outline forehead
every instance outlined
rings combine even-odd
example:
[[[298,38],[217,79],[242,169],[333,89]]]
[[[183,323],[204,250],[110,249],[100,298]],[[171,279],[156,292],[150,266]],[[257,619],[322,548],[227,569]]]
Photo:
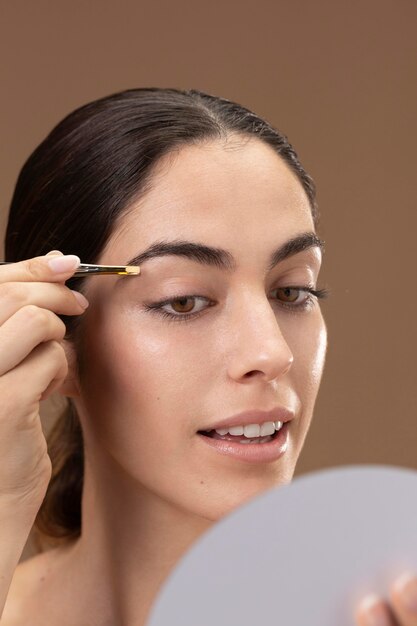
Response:
[[[314,230],[309,201],[300,182],[296,176],[270,146],[256,138],[238,138],[226,141],[212,141],[196,145],[187,145],[160,159],[154,170],[150,187],[147,192],[131,204],[115,229],[106,250],[123,247],[133,240],[138,245],[150,245],[153,240],[175,236],[183,238],[202,237],[212,241],[232,246],[238,235],[244,243],[246,237],[252,240],[263,239],[267,246],[268,236],[275,243],[303,230]]]

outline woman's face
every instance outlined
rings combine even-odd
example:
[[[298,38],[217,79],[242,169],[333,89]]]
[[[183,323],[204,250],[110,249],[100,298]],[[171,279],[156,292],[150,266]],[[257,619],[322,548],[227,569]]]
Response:
[[[97,263],[123,265],[156,242],[180,240],[227,250],[234,260],[234,270],[170,254],[152,258],[141,264],[140,276],[88,278],[85,292],[91,304],[84,316],[85,331],[82,347],[81,397],[75,399],[89,445],[107,462],[120,468],[144,497],[157,497],[174,506],[207,519],[216,520],[265,489],[290,482],[312,418],[324,364],[327,340],[326,328],[317,299],[309,309],[291,309],[292,302],[300,303],[306,299],[306,292],[281,292],[283,286],[317,286],[322,251],[316,245],[287,258],[268,270],[271,253],[298,234],[315,231],[309,203],[300,182],[270,147],[256,139],[229,139],[227,145],[215,141],[202,145],[186,147],[160,161],[154,175],[152,189],[134,203],[117,228]],[[286,452],[274,462],[247,463],[223,454],[205,443],[197,431],[222,419],[247,410],[267,410],[280,405],[294,412]],[[199,297],[165,304],[161,310],[147,308],[158,302],[191,295]],[[186,313],[196,315],[181,320]],[[164,311],[174,317],[163,317]]]

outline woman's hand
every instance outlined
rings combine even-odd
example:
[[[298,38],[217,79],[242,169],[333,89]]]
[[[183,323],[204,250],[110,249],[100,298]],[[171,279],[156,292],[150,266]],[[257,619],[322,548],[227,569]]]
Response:
[[[44,498],[51,475],[51,464],[39,416],[39,403],[46,398],[63,383],[68,372],[68,365],[62,342],[66,332],[65,325],[56,314],[78,315],[84,312],[86,307],[81,304],[83,296],[77,300],[77,294],[65,286],[64,282],[70,278],[79,264],[79,258],[74,256],[65,257],[57,250],[47,255],[8,265],[0,266],[0,523],[5,520],[33,520]],[[54,269],[48,264],[51,260],[63,263],[66,258],[68,266]]]
[[[412,572],[404,572],[400,577],[396,579],[390,589],[389,598],[389,602],[373,594],[363,598],[355,615],[357,626],[417,626],[417,576]]]

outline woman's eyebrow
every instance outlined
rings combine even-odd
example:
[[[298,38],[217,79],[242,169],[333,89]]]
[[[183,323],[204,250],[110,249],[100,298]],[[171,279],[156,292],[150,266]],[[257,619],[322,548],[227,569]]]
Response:
[[[237,267],[236,261],[230,251],[224,249],[209,246],[195,242],[183,240],[173,240],[169,241],[163,240],[155,242],[144,251],[135,256],[126,263],[126,265],[137,265],[142,266],[145,262],[158,257],[171,255],[182,257],[196,262],[205,265],[213,266],[226,271],[234,271]],[[276,265],[289,257],[313,247],[317,247],[324,252],[324,248],[325,242],[320,239],[314,232],[304,232],[288,240],[272,252],[270,256],[267,271],[273,269]]]

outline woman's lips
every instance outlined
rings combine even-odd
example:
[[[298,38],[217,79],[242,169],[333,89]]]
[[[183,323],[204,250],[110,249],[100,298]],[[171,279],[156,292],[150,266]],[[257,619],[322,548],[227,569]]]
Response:
[[[286,422],[273,438],[270,442],[242,444],[238,442],[215,438],[199,433],[197,433],[202,442],[221,454],[227,455],[244,462],[249,463],[268,463],[278,460],[285,452],[288,446],[290,422]]]
[[[208,431],[214,429],[218,429],[233,426],[255,424],[261,424],[267,422],[273,422],[277,421],[286,422],[292,420],[295,416],[295,412],[283,406],[277,406],[268,411],[254,410],[245,411],[223,419],[216,423],[211,424],[199,429],[200,430]]]

